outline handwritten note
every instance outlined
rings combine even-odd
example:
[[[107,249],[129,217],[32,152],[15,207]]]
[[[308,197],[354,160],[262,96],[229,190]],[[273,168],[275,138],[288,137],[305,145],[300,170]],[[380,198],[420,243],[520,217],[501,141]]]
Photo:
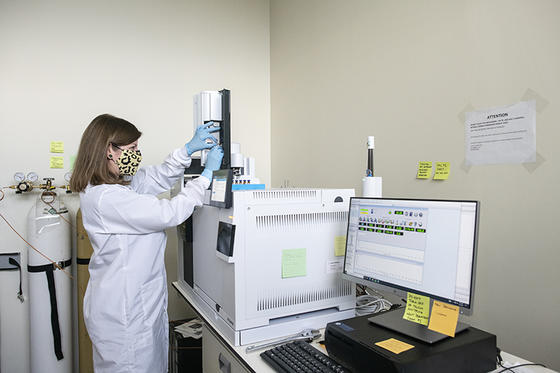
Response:
[[[434,175],[433,179],[436,180],[447,180],[449,176],[450,170],[450,163],[448,162],[436,162],[435,172]]]
[[[282,251],[282,278],[286,278],[306,276],[306,248],[300,248],[298,249],[286,249]]]
[[[398,340],[393,338],[388,339],[374,344],[392,352],[396,354],[399,354],[403,352],[411,349],[415,347],[415,346],[409,344]]]
[[[346,236],[335,236],[334,243],[334,255],[337,256],[344,256],[346,247]]]
[[[420,179],[428,179],[431,177],[432,171],[432,162],[423,161],[419,161],[418,164],[417,178]]]
[[[50,152],[53,153],[64,153],[64,142],[60,141],[51,141],[50,146]]]
[[[438,301],[434,301],[431,315],[428,327],[428,329],[453,337],[454,337],[458,320],[459,311],[459,307]]]
[[[52,156],[54,157],[50,157],[50,168],[55,169],[60,169],[64,167],[64,158],[62,157],[56,156]]]
[[[407,303],[405,311],[403,317],[403,319],[424,325],[428,325],[429,318],[430,312],[430,301],[429,297],[423,296],[408,292],[407,299]]]

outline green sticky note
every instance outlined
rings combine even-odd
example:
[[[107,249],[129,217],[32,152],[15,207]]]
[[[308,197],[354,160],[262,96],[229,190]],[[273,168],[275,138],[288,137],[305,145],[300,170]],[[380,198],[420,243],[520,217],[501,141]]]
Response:
[[[436,162],[435,172],[434,175],[433,179],[436,180],[447,180],[449,176],[450,170],[450,163],[448,162]]]
[[[428,179],[431,177],[432,169],[432,162],[420,161],[418,163],[417,179]]]
[[[300,248],[298,249],[286,249],[282,251],[282,278],[301,277],[306,275],[306,248]]]
[[[50,168],[53,169],[59,169],[64,168],[64,158],[62,157],[56,156],[52,156],[54,157],[50,157]]]
[[[423,296],[408,292],[407,299],[407,303],[405,311],[403,317],[403,319],[424,325],[428,325],[429,318],[430,314],[430,301],[429,297]]]
[[[76,159],[76,155],[71,155],[69,159],[70,166],[69,164],[69,166],[71,170],[73,170],[75,161]]]
[[[334,243],[334,255],[337,256],[344,256],[345,252],[346,244],[346,236],[335,236]]]
[[[50,152],[53,153],[64,153],[64,142],[60,141],[51,141],[50,146]]]

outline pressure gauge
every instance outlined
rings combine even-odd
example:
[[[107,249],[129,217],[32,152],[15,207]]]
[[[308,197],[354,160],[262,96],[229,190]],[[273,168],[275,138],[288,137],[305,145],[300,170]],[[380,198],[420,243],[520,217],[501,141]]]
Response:
[[[33,183],[34,183],[38,180],[38,176],[37,173],[33,172],[29,172],[27,175],[27,180]]]
[[[67,172],[64,176],[64,178],[66,182],[70,182],[72,174],[71,172]]]
[[[14,180],[18,183],[20,183],[25,180],[25,174],[21,172],[16,172],[14,176]]]

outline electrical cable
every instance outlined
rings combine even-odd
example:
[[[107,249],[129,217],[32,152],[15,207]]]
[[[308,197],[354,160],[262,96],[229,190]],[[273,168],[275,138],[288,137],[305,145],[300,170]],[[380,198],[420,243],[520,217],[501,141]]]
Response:
[[[502,364],[503,362],[503,360],[501,356],[501,350],[498,346],[497,349],[496,361],[497,365],[503,368],[506,368],[504,369],[513,373],[515,373],[514,371],[506,367]]]
[[[501,371],[503,372],[504,371],[509,371],[513,373],[515,373],[514,371],[509,368],[506,367],[500,363],[498,363],[499,366],[505,368]]]
[[[370,289],[378,295],[369,294],[367,286],[360,290],[362,290],[365,294],[358,296],[356,300],[356,314],[359,316],[378,312],[391,309],[392,303],[386,299],[379,293],[372,289]]]
[[[359,316],[370,314],[390,309],[390,302],[385,299],[369,295],[362,295],[357,298],[356,305],[356,314]]]
[[[512,368],[513,369],[525,366],[540,366],[546,368],[547,368],[544,364],[538,363],[528,363],[516,365],[510,367],[506,367],[500,363],[499,364],[503,369],[497,372],[497,373],[501,373],[509,370],[513,372]]]

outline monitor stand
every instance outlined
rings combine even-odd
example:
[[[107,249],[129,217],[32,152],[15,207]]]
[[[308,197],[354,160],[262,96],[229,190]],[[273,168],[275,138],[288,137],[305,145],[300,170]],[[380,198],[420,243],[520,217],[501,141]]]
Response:
[[[403,307],[393,311],[384,312],[378,315],[368,318],[368,321],[372,323],[400,333],[427,343],[432,344],[449,337],[448,336],[431,330],[426,326],[403,319],[403,316],[405,311],[405,307]],[[459,322],[458,321],[456,329],[456,334],[469,328],[469,325]]]

